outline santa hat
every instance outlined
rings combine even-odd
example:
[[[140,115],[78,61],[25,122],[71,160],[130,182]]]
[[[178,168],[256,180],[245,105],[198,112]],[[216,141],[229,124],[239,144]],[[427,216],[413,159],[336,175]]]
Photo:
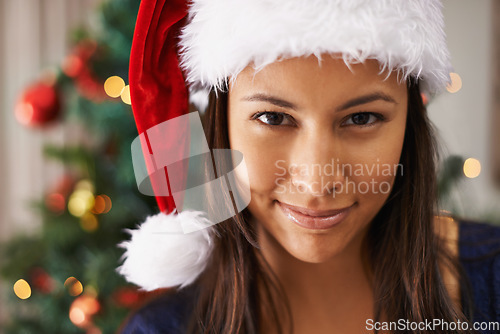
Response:
[[[130,230],[131,240],[121,244],[126,250],[123,265],[117,269],[129,281],[147,290],[191,284],[205,268],[213,246],[213,225],[230,217],[215,216],[202,206],[192,209],[186,202],[193,203],[190,197],[196,195],[187,172],[195,157],[210,155],[197,113],[188,113],[189,99],[204,110],[208,91],[225,89],[227,82],[233,80],[249,64],[257,71],[280,59],[314,55],[320,60],[323,53],[340,54],[347,65],[375,58],[379,62],[381,71],[397,71],[401,81],[411,77],[419,80],[422,91],[432,94],[440,93],[450,81],[451,67],[445,37],[441,2],[437,0],[194,0],[142,0],[137,19],[130,60],[130,85],[133,111],[140,136],[135,143],[135,148],[143,148],[145,169],[138,181],[140,188],[146,183],[151,189],[142,191],[156,196],[161,213],[148,218],[137,230]],[[211,184],[224,192],[236,184],[226,180]],[[237,210],[241,211],[249,203],[249,197],[245,193]],[[193,145],[192,139],[202,133],[200,145]],[[137,176],[139,168],[138,157],[134,154],[134,166]],[[239,162],[244,172],[244,162],[241,157]]]

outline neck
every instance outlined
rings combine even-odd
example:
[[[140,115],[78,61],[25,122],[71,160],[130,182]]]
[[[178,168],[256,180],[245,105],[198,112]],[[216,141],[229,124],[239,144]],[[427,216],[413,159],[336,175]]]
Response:
[[[289,253],[271,236],[259,226],[258,235],[262,255],[279,282],[288,300],[295,329],[300,328],[302,323],[311,325],[311,321],[332,324],[343,321],[352,316],[347,314],[347,310],[359,310],[364,317],[363,324],[366,318],[367,312],[371,313],[373,306],[371,279],[366,260],[367,256],[362,247],[364,235],[354,240],[349,246],[340,253],[336,254],[326,261],[321,263],[310,263],[299,260]]]

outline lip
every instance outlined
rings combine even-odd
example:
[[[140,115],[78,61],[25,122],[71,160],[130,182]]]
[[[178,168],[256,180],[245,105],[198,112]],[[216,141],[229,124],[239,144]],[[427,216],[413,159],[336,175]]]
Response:
[[[301,207],[295,206],[277,201],[280,208],[287,217],[293,222],[302,227],[315,230],[332,228],[333,227],[340,224],[348,215],[354,205],[340,209],[326,210],[314,210]]]

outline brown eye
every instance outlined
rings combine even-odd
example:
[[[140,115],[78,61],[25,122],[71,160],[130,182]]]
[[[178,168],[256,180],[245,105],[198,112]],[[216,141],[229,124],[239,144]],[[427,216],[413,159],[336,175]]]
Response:
[[[356,114],[352,116],[352,120],[354,124],[359,125],[363,125],[368,123],[370,116],[365,113],[361,114]]]
[[[254,118],[267,125],[274,126],[285,125],[289,125],[292,123],[287,119],[287,115],[283,113],[277,112],[261,112],[257,114],[256,114]]]
[[[348,125],[352,125],[363,126],[370,125],[375,123],[378,121],[383,120],[383,116],[374,113],[368,112],[363,112],[361,113],[357,113],[350,115],[348,119],[344,124]]]

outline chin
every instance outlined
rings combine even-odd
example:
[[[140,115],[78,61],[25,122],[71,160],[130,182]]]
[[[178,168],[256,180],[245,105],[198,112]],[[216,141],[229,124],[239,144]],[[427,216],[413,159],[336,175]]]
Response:
[[[300,261],[308,263],[317,264],[325,263],[333,259],[343,253],[345,245],[342,241],[325,234],[321,235],[315,234],[317,235],[301,235],[288,240],[277,240],[288,254],[294,258]]]
[[[299,254],[290,253],[294,258],[302,262],[313,264],[320,264],[325,263],[334,258],[336,254],[320,253],[312,251],[313,252],[303,253],[297,253]]]

